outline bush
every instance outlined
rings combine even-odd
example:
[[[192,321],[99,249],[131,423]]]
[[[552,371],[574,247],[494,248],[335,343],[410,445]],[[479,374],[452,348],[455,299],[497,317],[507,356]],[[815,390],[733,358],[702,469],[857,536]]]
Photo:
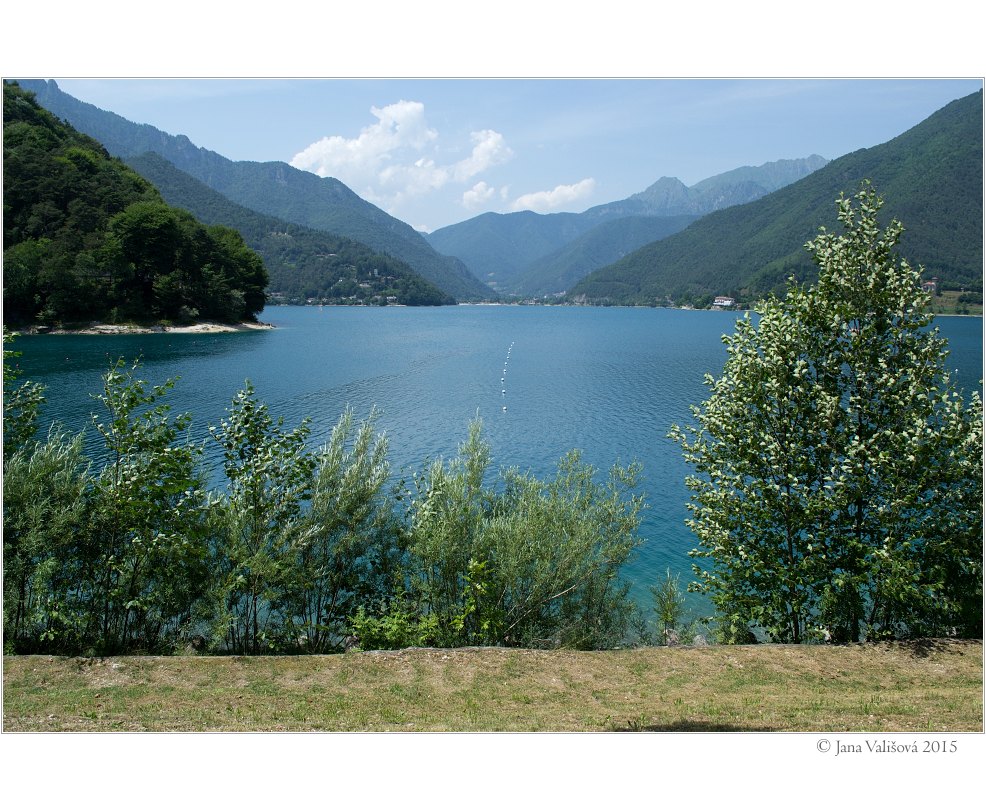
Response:
[[[513,470],[504,473],[499,489],[483,486],[490,462],[489,448],[481,438],[481,423],[475,422],[457,458],[446,464],[438,460],[418,481],[409,519],[410,588],[426,615],[435,616],[443,644],[599,648],[622,643],[635,610],[627,596],[628,586],[619,580],[619,570],[640,542],[635,534],[643,498],[631,494],[637,483],[639,466],[613,467],[605,486],[595,482],[596,471],[574,450],[560,461],[555,478],[546,482]]]

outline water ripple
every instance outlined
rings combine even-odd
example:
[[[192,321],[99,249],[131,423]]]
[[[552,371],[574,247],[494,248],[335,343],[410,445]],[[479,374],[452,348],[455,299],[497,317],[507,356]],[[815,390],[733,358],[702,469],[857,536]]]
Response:
[[[25,336],[17,341],[26,375],[49,385],[45,419],[57,419],[78,431],[98,406],[87,395],[100,389],[100,376],[115,358],[143,356],[142,376],[155,384],[180,374],[181,378],[168,399],[175,411],[194,414],[192,436],[207,444],[207,459],[218,481],[219,446],[208,439],[208,425],[218,425],[235,394],[249,378],[274,417],[283,416],[289,428],[310,416],[313,444],[321,444],[347,406],[364,419],[374,407],[380,411],[378,428],[388,434],[394,473],[419,471],[426,460],[452,456],[465,439],[470,421],[480,415],[498,468],[516,467],[542,477],[552,475],[559,459],[572,448],[581,448],[585,460],[604,472],[614,463],[642,462],[648,505],[640,531],[646,543],[626,572],[638,601],[649,604],[648,586],[657,582],[668,568],[688,579],[693,538],[685,527],[686,469],[678,448],[666,436],[672,424],[691,422],[689,406],[705,400],[704,373],[720,374],[726,354],[720,336],[731,331],[736,316],[728,313],[615,308],[475,307],[428,308],[275,308],[262,314],[279,328],[271,332],[210,335],[90,336]],[[960,367],[959,385],[976,388],[982,373],[982,319],[939,319],[943,334],[954,342],[950,366]],[[100,442],[90,429],[87,448],[95,454]]]

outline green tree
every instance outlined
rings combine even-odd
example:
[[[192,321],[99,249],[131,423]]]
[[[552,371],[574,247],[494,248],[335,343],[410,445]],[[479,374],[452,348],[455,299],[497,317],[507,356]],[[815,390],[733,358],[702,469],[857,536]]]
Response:
[[[347,620],[362,604],[381,597],[389,587],[400,552],[395,543],[399,533],[394,523],[391,505],[382,494],[390,473],[385,436],[374,433],[375,414],[357,427],[351,410],[347,410],[334,428],[327,444],[317,452],[310,499],[303,523],[302,540],[296,547],[291,602],[293,615],[305,640],[304,648],[311,652],[322,652],[338,648],[348,630]]]
[[[177,212],[162,202],[134,202],[108,222],[109,241],[118,251],[116,286],[113,299],[120,304],[126,303],[137,313],[150,314],[154,312],[154,282],[157,277],[166,275],[174,270],[181,232]]]
[[[193,620],[196,602],[201,598],[205,579],[204,486],[196,466],[202,449],[184,437],[191,420],[189,414],[171,418],[169,405],[160,401],[175,381],[150,388],[135,376],[139,364],[127,367],[121,359],[104,376],[104,392],[97,397],[104,407],[105,417],[93,416],[94,425],[104,441],[107,462],[95,483],[96,512],[94,516],[93,549],[85,558],[93,566],[88,574],[92,584],[91,627],[85,636],[95,638],[101,650],[158,649],[167,641],[177,639]]]
[[[671,574],[670,567],[666,571],[666,577],[656,586],[651,586],[651,590],[660,633],[660,640],[665,644],[670,644],[680,639],[679,633],[685,602],[685,595],[680,584],[680,576]]]
[[[895,220],[882,232],[876,220],[882,201],[866,184],[854,198],[841,197],[837,205],[843,233],[822,232],[807,246],[820,270],[817,285],[806,287],[790,282],[785,300],[769,299],[758,308],[759,323],[746,317],[726,341],[728,357],[721,379],[706,378],[712,396],[693,412],[699,427],[672,430],[697,474],[686,480],[692,492],[690,526],[699,540],[696,588],[711,595],[727,638],[744,639],[753,625],[775,640],[797,642],[820,637],[842,640],[935,633],[982,634],[982,404],[976,392],[965,405],[945,372],[946,343],[933,328],[917,270],[894,254],[903,227]]]
[[[228,490],[213,502],[213,616],[216,646],[221,639],[228,650],[239,653],[258,653],[282,647],[292,633],[298,633],[290,599],[295,559],[307,537],[302,507],[310,497],[315,460],[304,448],[310,429],[307,419],[290,432],[283,428],[283,418],[273,420],[266,405],[257,400],[253,386],[248,380],[244,389],[237,394],[219,428],[209,428],[222,450]]]
[[[53,426],[45,442],[36,441],[39,411],[44,401],[44,387],[31,381],[12,386],[21,373],[8,362],[21,354],[8,348],[15,336],[4,325],[3,493],[3,606],[5,650],[20,652],[61,647],[70,648],[78,643],[78,611],[80,548],[88,528],[90,478],[82,453],[81,436],[69,438]]]

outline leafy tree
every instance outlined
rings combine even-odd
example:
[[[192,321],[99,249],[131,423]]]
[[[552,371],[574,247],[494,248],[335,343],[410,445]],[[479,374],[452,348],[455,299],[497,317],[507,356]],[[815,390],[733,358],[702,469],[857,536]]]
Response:
[[[680,577],[676,573],[673,577],[669,568],[666,572],[666,578],[656,586],[650,587],[658,620],[661,641],[669,645],[674,639],[680,638],[678,633],[685,604],[685,596],[680,585]]]
[[[77,643],[77,614],[73,601],[78,592],[79,545],[87,535],[89,474],[82,455],[81,437],[70,438],[52,428],[45,442],[35,440],[39,410],[44,401],[43,386],[28,381],[13,389],[12,384],[21,375],[8,361],[21,353],[6,348],[15,336],[4,325],[3,502],[3,605],[5,650],[22,651]]]
[[[228,650],[240,653],[258,653],[281,646],[296,628],[289,601],[294,559],[307,537],[302,514],[303,505],[310,496],[315,462],[304,446],[310,431],[307,419],[290,432],[283,428],[283,418],[273,420],[266,405],[258,401],[250,382],[238,393],[219,428],[209,428],[222,450],[229,491],[212,503],[214,527],[213,556],[215,645],[222,638]]]
[[[104,440],[106,463],[96,481],[93,547],[85,559],[91,562],[92,604],[90,616],[93,625],[84,636],[96,638],[102,650],[158,649],[165,640],[174,639],[192,622],[195,602],[201,597],[205,579],[204,486],[196,465],[202,448],[182,439],[191,419],[189,415],[170,416],[170,406],[159,401],[174,384],[172,380],[148,390],[146,382],[135,377],[138,363],[128,369],[121,359],[104,376],[104,392],[97,397],[106,411],[105,421],[94,415],[95,427]]]
[[[933,330],[919,272],[893,252],[904,229],[896,220],[881,232],[876,218],[883,201],[865,184],[855,198],[840,197],[837,210],[843,233],[822,232],[808,246],[819,269],[818,285],[807,287],[790,282],[785,300],[769,299],[759,309],[759,324],[744,318],[726,342],[728,357],[721,379],[706,378],[712,396],[694,412],[699,427],[672,431],[698,475],[689,477],[691,525],[701,544],[692,554],[710,565],[696,568],[698,589],[711,595],[727,638],[744,639],[753,625],[775,640],[796,642],[821,637],[844,641],[887,636],[901,637],[937,633],[982,634],[982,404],[976,392],[966,406],[945,372],[946,342]]]
[[[337,648],[347,633],[347,619],[360,605],[380,596],[388,589],[400,553],[395,543],[399,533],[394,525],[392,507],[381,495],[390,473],[386,438],[374,432],[374,415],[357,427],[351,410],[347,410],[334,428],[327,444],[317,452],[309,504],[303,523],[303,542],[298,544],[295,554],[291,605],[308,651],[321,652]]]

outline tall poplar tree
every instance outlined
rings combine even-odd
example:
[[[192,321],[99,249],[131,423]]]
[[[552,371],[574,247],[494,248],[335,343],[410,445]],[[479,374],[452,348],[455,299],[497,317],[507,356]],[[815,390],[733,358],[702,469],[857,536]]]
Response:
[[[904,227],[895,220],[882,232],[876,220],[882,201],[866,183],[854,198],[839,197],[840,233],[822,232],[807,246],[820,270],[815,286],[789,285],[785,300],[769,299],[758,308],[758,324],[747,316],[725,340],[728,355],[722,378],[707,377],[711,398],[693,411],[698,427],[672,429],[695,473],[686,480],[691,493],[689,525],[699,539],[696,590],[710,594],[727,640],[742,640],[758,627],[772,640],[798,642],[820,637],[837,641],[947,634],[978,636],[982,634],[982,403],[976,391],[966,404],[946,372],[947,344],[933,327],[920,272],[894,253]]]

